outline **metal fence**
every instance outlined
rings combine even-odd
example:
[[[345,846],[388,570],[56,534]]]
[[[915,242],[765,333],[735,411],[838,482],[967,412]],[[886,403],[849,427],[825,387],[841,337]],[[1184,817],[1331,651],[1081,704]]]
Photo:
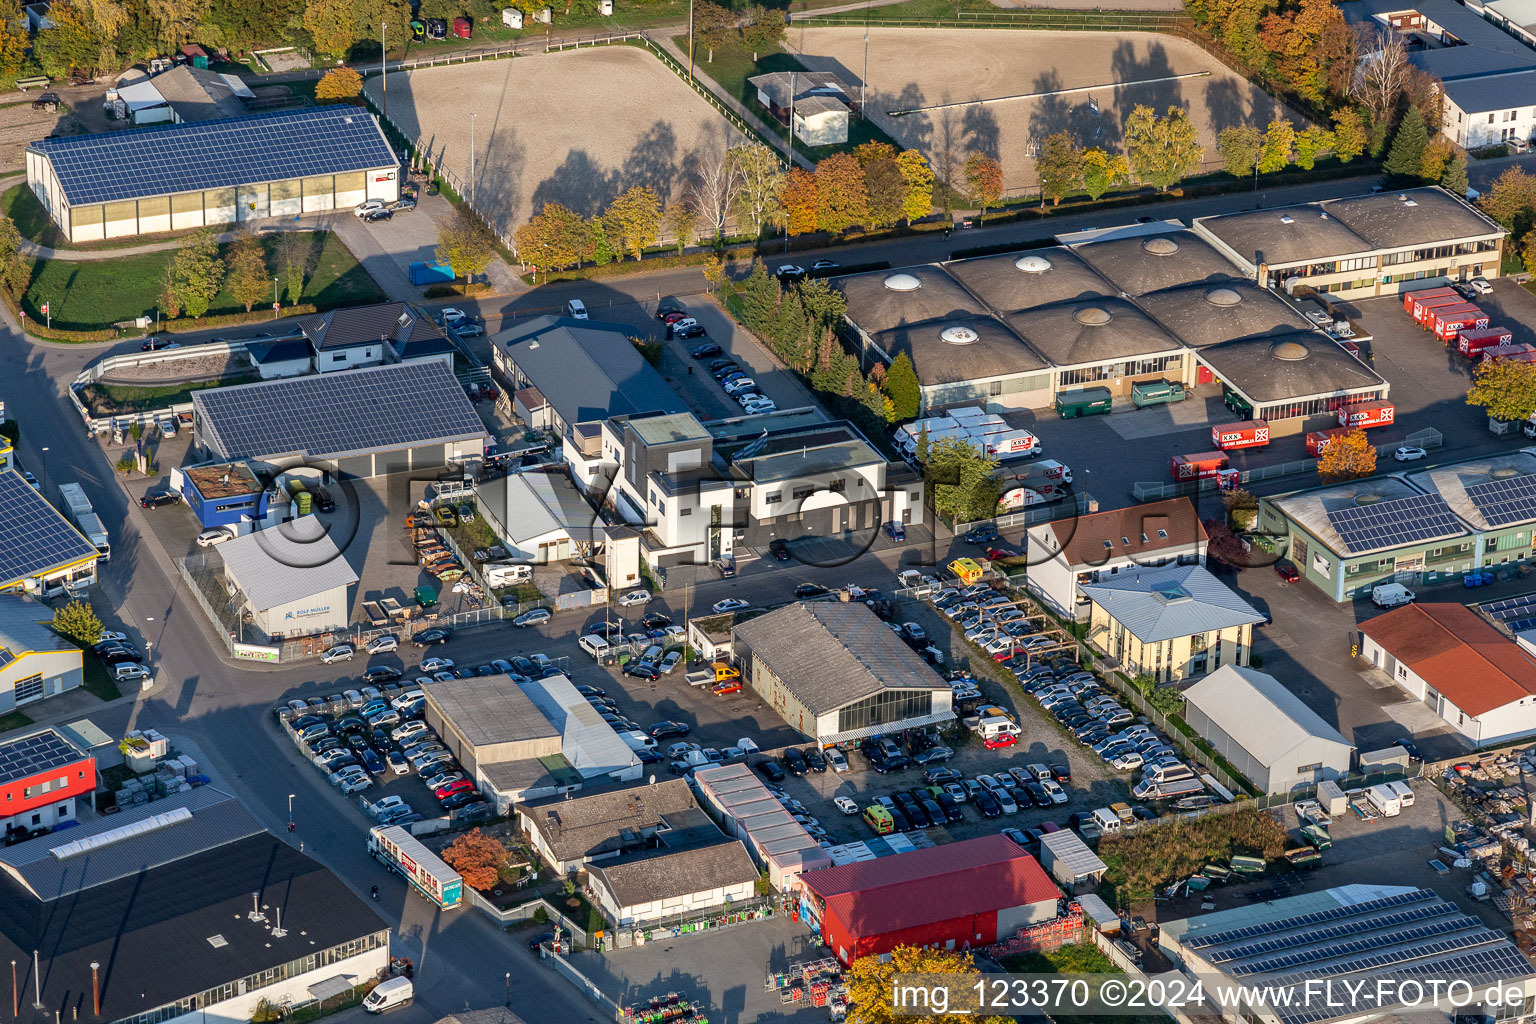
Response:
[[[1159,482],[1138,482],[1133,485],[1133,494],[1137,500],[1143,502],[1219,490],[1219,482],[1212,477],[1200,480],[1167,483]],[[1239,482],[1243,484],[1316,471],[1320,459],[1310,458],[1243,470],[1239,474]],[[1427,428],[1411,433],[1401,442],[1389,442],[1375,447],[1378,458],[1392,455],[1398,448],[1406,446],[1433,449],[1444,445],[1443,433],[1435,429]]]
[[[1022,525],[1028,525],[1086,514],[1097,510],[1097,500],[1090,494],[1085,492],[1074,496],[1070,502],[1041,506],[989,519],[955,524],[953,533],[962,534],[976,527],[990,524],[1000,529]]]
[[[758,129],[751,126],[735,111],[720,101],[711,89],[701,83],[697,76],[691,75],[657,43],[646,34],[640,33],[637,38],[667,67],[692,88],[744,135],[766,145],[769,149],[782,157],[783,141],[775,135],[766,137]],[[781,158],[781,168],[787,166]]]

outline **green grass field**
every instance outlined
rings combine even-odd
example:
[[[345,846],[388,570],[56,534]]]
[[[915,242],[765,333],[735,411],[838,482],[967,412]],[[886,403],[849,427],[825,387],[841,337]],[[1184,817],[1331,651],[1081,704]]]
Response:
[[[31,279],[20,302],[27,315],[42,323],[41,305],[50,304],[53,327],[69,330],[99,330],[141,315],[151,315],[158,306],[167,268],[175,257],[175,249],[105,260],[83,261],[50,260],[33,262]],[[342,242],[331,232],[307,232],[311,245],[311,271],[300,299],[286,296],[284,302],[305,301],[323,309],[381,301],[384,295]],[[245,312],[225,287],[207,310],[209,316]],[[267,250],[269,267],[275,263],[276,236],[264,236],[262,241]]]

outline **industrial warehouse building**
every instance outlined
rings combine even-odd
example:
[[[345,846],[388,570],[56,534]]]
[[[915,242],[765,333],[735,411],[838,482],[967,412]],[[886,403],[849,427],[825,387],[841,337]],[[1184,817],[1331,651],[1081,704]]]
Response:
[[[194,451],[208,460],[247,460],[280,462],[299,459],[328,470],[361,478],[411,471],[441,472],[447,462],[482,456],[488,435],[483,423],[448,367],[436,359],[279,379],[194,392]]]
[[[515,806],[519,829],[530,837],[535,852],[560,875],[574,872],[590,863],[617,858],[627,850],[632,852],[650,846],[658,833],[680,827],[700,808],[686,780],[672,777],[647,786],[571,795],[565,798],[518,802]]]
[[[801,917],[843,963],[886,953],[900,945],[931,946],[955,951],[990,945],[1026,927],[1055,919],[1061,892],[1034,858],[1004,836],[994,835],[886,857],[805,872],[799,876]]]
[[[0,592],[29,592],[48,597],[82,590],[96,581],[95,567],[100,553],[71,523],[13,468],[0,470]]]
[[[1185,717],[1192,730],[1264,793],[1283,794],[1329,779],[1338,779],[1350,771],[1353,746],[1271,675],[1249,668],[1227,665],[1215,671],[1183,692],[1188,706]]]
[[[847,335],[866,361],[888,362],[901,352],[909,355],[919,376],[923,411],[976,402],[991,410],[1046,408],[1063,392],[1101,386],[1123,400],[1139,382],[1166,380],[1190,387],[1219,381],[1228,404],[1239,416],[1282,420],[1334,410],[1338,405],[1386,398],[1389,384],[1308,322],[1286,299],[1253,282],[1256,275],[1202,235],[1172,220],[1059,235],[1060,245],[1023,252],[856,275],[833,282],[847,298]]]
[[[757,865],[767,873],[772,890],[782,893],[791,891],[795,881],[802,873],[830,866],[833,862],[829,854],[770,792],[762,780],[741,763],[695,769],[693,776],[700,802],[706,807],[726,834],[741,840]]]
[[[374,118],[366,111],[348,104],[248,116],[47,139],[32,143],[25,152],[28,185],[63,234],[74,243],[270,219],[349,208],[368,199],[393,201],[399,198],[399,161]]]
[[[1399,607],[1363,622],[1361,656],[1387,675],[1396,685],[1421,702],[1475,747],[1497,745],[1536,733],[1536,661],[1527,643],[1509,638],[1463,604],[1425,602]],[[1532,606],[1528,603],[1516,606],[1529,613]]]
[[[892,734],[954,720],[951,687],[862,602],[798,602],[735,625],[736,658],[750,687],[790,726],[821,745],[852,743],[877,734]]]
[[[223,562],[226,585],[242,622],[248,622],[271,639],[312,635],[348,627],[350,620],[349,588],[361,579],[326,528],[314,514],[271,526],[225,541],[215,549]]]
[[[1196,218],[1193,229],[1242,269],[1243,276],[1264,286],[1292,288],[1294,283],[1346,298],[1365,298],[1478,277],[1492,278],[1499,275],[1505,229],[1466,202],[1436,186],[1397,192],[1385,192],[1288,207]]]
[[[0,713],[7,712],[17,707],[79,687],[83,681],[83,651],[44,625],[53,618],[53,610],[29,597],[15,594],[0,594]]]
[[[1289,556],[1306,579],[1339,602],[1366,593],[1383,582],[1432,583],[1455,577],[1475,568],[1528,563],[1536,551],[1536,454],[1518,451],[1426,469],[1399,477],[1378,477],[1264,498],[1260,504],[1260,533],[1269,535],[1280,554]]]

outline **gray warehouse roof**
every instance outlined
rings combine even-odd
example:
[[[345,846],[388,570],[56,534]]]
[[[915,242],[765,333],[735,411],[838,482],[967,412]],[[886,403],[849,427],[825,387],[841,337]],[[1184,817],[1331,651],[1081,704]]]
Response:
[[[944,690],[946,685],[929,666],[861,602],[798,602],[735,626],[735,637],[751,649],[752,657],[766,665],[813,714],[823,714],[887,689]]]
[[[13,658],[32,651],[79,651],[76,646],[54,632],[43,623],[52,619],[54,610],[29,596],[18,594],[0,594],[0,649],[8,650]]]
[[[1207,242],[1187,229],[1155,234],[1133,234],[1127,237],[1112,237],[1077,244],[1073,249],[1081,258],[1122,291],[1135,296],[1182,285],[1210,281],[1228,281],[1238,277],[1238,270]]]
[[[454,726],[465,741],[476,747],[558,737],[562,734],[548,721],[528,695],[507,674],[433,682],[422,687],[428,698]]]
[[[1006,313],[1059,302],[1114,295],[1118,291],[1069,247],[1054,247],[962,260],[945,264],[945,270],[991,308]]]
[[[1428,493],[1438,493],[1457,516],[1476,530],[1487,531],[1536,522],[1536,457],[1524,450],[1442,466],[1410,474],[1408,480]]]
[[[639,786],[518,803],[514,809],[522,815],[529,829],[540,833],[551,850],[564,862],[622,849],[626,842],[626,832],[632,836],[665,824],[670,816],[678,816],[698,806],[687,781],[679,778],[660,779],[655,785]]]
[[[1143,643],[1153,643],[1210,631],[1266,621],[1265,617],[1200,565],[1176,565],[1172,566],[1128,569],[1094,584],[1082,585],[1084,594],[1104,609]]]
[[[198,122],[221,118],[236,118],[245,116],[248,112],[240,94],[236,93],[234,86],[238,85],[244,96],[252,96],[251,91],[234,76],[225,76],[207,69],[181,65],[153,77],[149,82],[174,109],[178,118],[186,122]]]
[[[758,870],[739,839],[683,850],[662,850],[640,856],[601,861],[588,867],[589,873],[612,891],[618,906],[623,907],[686,896],[755,881],[759,876]]]
[[[686,405],[627,338],[634,330],[624,325],[542,316],[520,321],[492,336],[492,342],[506,353],[568,426],[614,416],[688,412]]]
[[[1386,381],[1338,345],[1318,332],[1307,331],[1231,341],[1202,348],[1199,355],[1221,379],[1233,385],[1255,403],[1290,400],[1357,390],[1383,388]]]
[[[905,267],[896,271],[880,271],[835,279],[831,285],[842,291],[847,300],[847,316],[865,332],[873,336],[895,327],[932,321],[960,319],[985,313],[982,304],[936,265]]]
[[[1138,304],[1174,335],[1195,348],[1253,336],[1304,331],[1311,329],[1308,321],[1274,294],[1250,282],[1233,281],[1215,285],[1200,284],[1165,290],[1139,297]]]
[[[519,544],[561,529],[577,542],[588,542],[601,539],[604,532],[600,516],[587,502],[564,473],[536,471],[511,474],[504,478],[489,481],[476,485],[476,497],[485,507],[485,514],[506,529],[510,541]]]
[[[1336,258],[1371,251],[1373,244],[1315,203],[1295,206],[1204,217],[1197,220],[1197,229],[1218,239],[1231,250],[1236,257],[1255,266],[1261,261],[1273,266]]]
[[[32,143],[27,150],[48,157],[70,206],[76,206],[305,177],[397,167],[398,160],[372,115],[355,106],[336,105],[234,118],[47,139]]]
[[[1496,236],[1504,233],[1504,229],[1468,204],[1437,185],[1400,192],[1385,192],[1345,199],[1330,200],[1323,204],[1326,211],[1377,247],[1386,249],[1434,243],[1479,236]]]
[[[1042,860],[1046,859],[1044,854],[1048,852],[1052,863],[1044,866],[1054,874],[1054,866],[1058,861],[1065,866],[1073,878],[1100,877],[1107,870],[1107,866],[1082,840],[1076,833],[1066,829],[1044,835],[1041,840]]]
[[[1065,303],[1029,310],[1009,316],[1004,321],[1057,366],[1068,366],[1176,352],[1182,349],[1181,343],[1133,304],[1123,299],[1096,299],[1088,301]]]
[[[288,378],[194,392],[193,397],[198,434],[220,458],[229,459],[302,455],[314,458],[333,458],[359,453],[392,450],[486,437],[486,428],[452,373],[440,361],[390,365]]]
[[[226,572],[245,593],[254,609],[264,610],[359,582],[359,577],[335,543],[330,533],[315,515],[311,515],[252,532],[221,544],[216,549],[223,560]]]
[[[1185,699],[1260,764],[1272,768],[1301,744],[1313,738],[1349,747],[1348,741],[1271,675],[1249,668],[1224,665],[1184,690]],[[1281,766],[1289,770],[1291,761]]]
[[[1536,54],[1533,59],[1520,69],[1500,74],[1486,74],[1443,82],[1442,87],[1447,97],[1464,112],[1472,114],[1529,105],[1536,103],[1536,70],[1529,65],[1536,62]]]
[[[954,319],[898,326],[874,336],[876,344],[891,354],[906,352],[912,360],[920,384],[930,386],[1042,370],[1051,365],[1019,337],[993,317],[958,317]]]

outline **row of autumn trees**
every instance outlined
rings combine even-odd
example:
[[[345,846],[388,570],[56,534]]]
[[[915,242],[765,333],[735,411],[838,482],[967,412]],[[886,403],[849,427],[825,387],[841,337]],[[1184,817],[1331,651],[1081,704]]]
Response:
[[[275,235],[270,257],[260,238],[244,232],[222,247],[211,228],[189,236],[168,265],[160,296],[160,308],[169,319],[184,314],[196,318],[205,314],[222,289],[227,286],[232,297],[249,312],[273,292],[275,279],[285,282],[290,306],[300,301],[306,276],[313,270],[315,241],[323,236],[305,232],[285,232]]]

